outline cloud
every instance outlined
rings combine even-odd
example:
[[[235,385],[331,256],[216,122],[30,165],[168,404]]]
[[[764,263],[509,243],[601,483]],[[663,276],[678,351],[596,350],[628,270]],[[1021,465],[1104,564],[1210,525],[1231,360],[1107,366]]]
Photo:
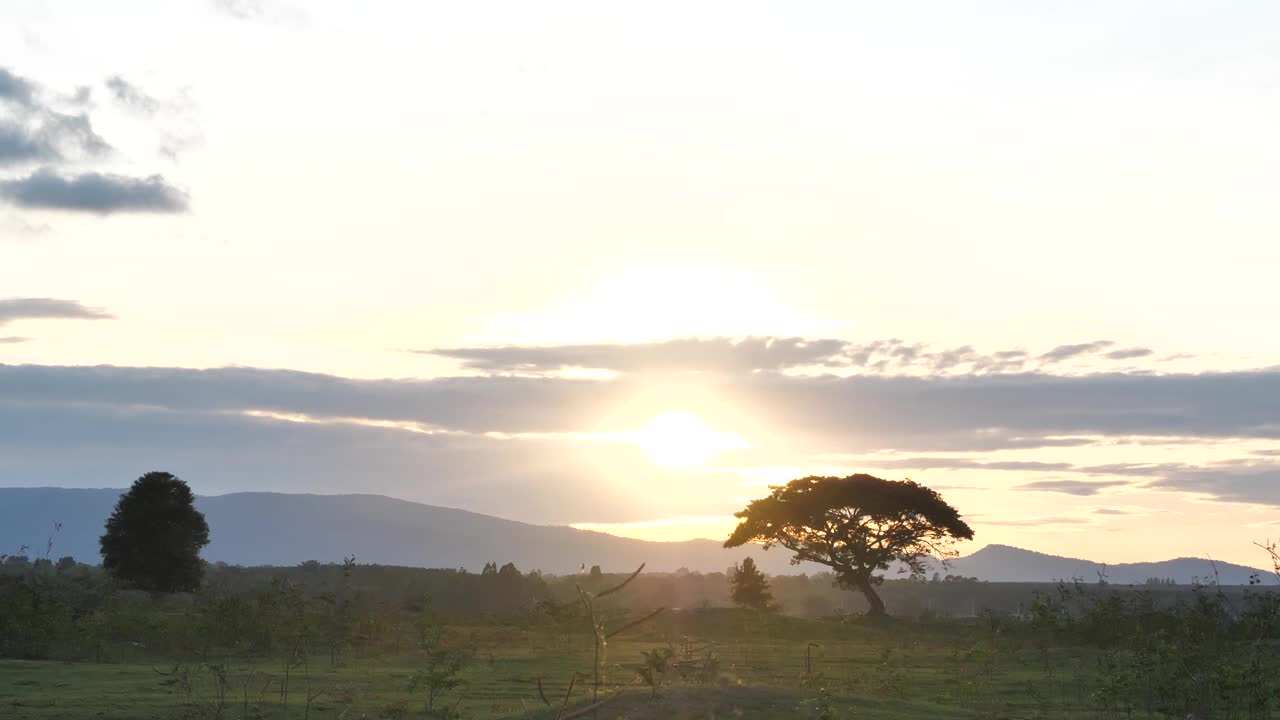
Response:
[[[1145,375],[1114,373],[1067,376],[1036,374],[928,377],[746,377],[734,381],[731,391],[741,398],[739,412],[768,418],[778,431],[828,446],[836,443],[885,449],[930,451],[1047,446],[1052,442],[1081,436],[1152,436],[1185,438],[1280,437],[1280,371]]]
[[[1135,347],[1133,348],[1128,348],[1105,353],[1105,357],[1109,359],[1116,360],[1131,359],[1150,356],[1154,354],[1154,350],[1147,348]]]
[[[29,105],[33,102],[36,89],[33,83],[5,68],[0,67],[0,100],[7,101],[22,105]]]
[[[729,473],[667,475],[657,472],[640,452],[627,444],[585,440],[580,434],[637,427],[652,417],[654,405],[646,405],[654,383],[625,375],[607,381],[541,377],[464,377],[423,380],[365,380],[291,371],[244,368],[195,369],[0,365],[0,456],[20,459],[0,466],[0,484],[31,484],[33,478],[65,485],[107,484],[138,475],[137,464],[195,470],[209,492],[245,489],[271,476],[274,489],[378,492],[497,513],[511,496],[531,497],[528,518],[539,521],[622,521],[662,516],[665,495],[694,488],[697,514],[728,513],[727,499],[741,495],[740,478]],[[1280,415],[1280,373],[1255,372],[1165,376],[1095,375],[1060,377],[1037,375],[949,377],[793,377],[775,373],[699,377],[672,397],[721,398],[728,410],[716,428],[739,433],[762,450],[776,443],[797,457],[887,450],[940,452],[1095,443],[1099,436],[1239,437],[1277,435],[1273,420]],[[1104,489],[1129,485],[1280,504],[1273,465],[1192,467],[1180,464],[1075,465],[922,455],[852,463],[873,467],[934,468],[1081,474],[1081,479],[1045,479],[1022,489],[1090,496]],[[0,302],[5,318],[107,315],[68,301],[13,299]],[[761,423],[754,433],[734,424],[737,420]]]
[[[948,469],[969,469],[1022,472],[1032,471],[1040,472],[1072,471],[1078,468],[1071,463],[1055,462],[1011,461],[984,461],[968,458],[926,457],[912,457],[910,458],[876,459],[857,459],[855,464],[864,467],[917,470]]]
[[[839,340],[761,337],[736,340],[727,338],[701,339],[680,339],[654,343],[623,345],[512,346],[483,348],[459,348],[413,351],[461,360],[465,368],[501,372],[550,372],[573,368],[587,368],[626,372],[699,371],[730,372],[749,372],[755,370],[776,370],[835,362],[842,359],[847,350],[847,343]]]
[[[16,336],[5,336],[0,338],[0,344],[18,344],[28,342],[31,338]]]
[[[161,106],[160,101],[146,93],[136,86],[130,83],[119,75],[114,75],[105,80],[105,85],[117,101],[133,109],[146,114],[153,114],[159,110]]]
[[[1028,353],[1023,350],[1013,350],[1009,351],[1002,351],[978,358],[974,362],[974,372],[981,373],[992,373],[1017,372],[1024,369],[1029,359]]]
[[[42,139],[32,136],[21,127],[10,125],[0,125],[0,165],[6,165],[37,161],[48,161],[59,157],[57,150]]]
[[[177,132],[163,132],[162,140],[158,149],[159,154],[173,162],[177,162],[180,156],[201,145],[204,141],[203,136],[199,130],[190,128]]]
[[[1059,525],[1079,525],[1092,523],[1088,519],[1064,516],[1055,516],[1053,517],[1043,517],[1014,520],[979,520],[974,523],[980,525],[1019,527],[1043,527]]]
[[[1181,463],[1114,463],[1110,464],[1083,466],[1076,469],[1080,472],[1098,476],[1156,477],[1160,477],[1185,470],[1191,466]]]
[[[307,424],[228,414],[179,412],[150,408],[111,408],[88,404],[36,405],[0,400],[0,485],[120,486],[148,469],[161,468],[180,474],[201,494],[245,491],[377,493],[508,517],[515,513],[521,521],[562,524],[581,521],[626,522],[662,516],[676,493],[692,514],[724,515],[742,507],[731,500],[740,490],[736,474],[707,472],[668,473],[656,471],[639,450],[627,445],[582,440],[533,438],[506,440],[480,435],[426,435],[351,424]]]
[[[296,25],[305,21],[305,15],[301,10],[274,0],[212,0],[213,7],[218,11],[236,19],[247,21],[264,21],[270,23]]]
[[[50,298],[2,298],[0,302],[0,326],[19,320],[34,319],[113,319],[114,316],[100,309],[87,307],[76,301]]]
[[[177,162],[180,155],[203,143],[203,136],[196,119],[195,103],[185,90],[165,99],[161,99],[146,92],[120,75],[113,75],[103,83],[116,102],[139,114],[154,118],[159,126],[156,130],[160,138],[158,153],[173,162]]]
[[[10,213],[0,219],[0,242],[17,242],[46,235],[51,231],[51,227],[46,223],[33,223],[15,213]]]
[[[0,102],[10,111],[0,118],[0,167],[42,166],[24,177],[0,179],[0,200],[19,208],[89,212],[103,215],[119,212],[172,213],[186,211],[188,197],[161,176],[138,177],[92,172],[79,174],[61,171],[69,164],[88,158],[99,158],[113,153],[113,147],[96,132],[86,112],[67,113],[59,110],[70,105],[80,109],[90,104],[90,90],[81,86],[73,96],[59,99],[36,84],[0,67]],[[116,74],[105,81],[116,100],[147,114],[155,114],[161,103]],[[185,135],[167,134],[162,151],[172,157],[184,146],[184,138],[195,136],[189,132]]]
[[[105,155],[111,151],[111,146],[95,132],[87,115],[81,114],[71,115],[48,111],[41,111],[28,120],[7,121],[0,125],[0,165],[13,165]]]
[[[223,12],[239,19],[258,19],[265,15],[268,4],[262,0],[213,0],[214,7]]]
[[[466,369],[497,373],[552,374],[576,367],[624,373],[689,372],[743,373],[814,368],[837,369],[864,374],[987,375],[1025,373],[1033,358],[1022,348],[985,353],[968,346],[941,348],[894,339],[859,342],[841,340],[770,337],[725,338],[727,337],[679,339],[653,343],[439,348],[409,351],[460,360]],[[1060,346],[1039,357],[1046,366],[1095,352],[1113,344],[1110,340],[1091,343]],[[1131,359],[1151,354],[1144,348],[1131,348],[1107,354],[1107,359]]]
[[[1228,469],[1188,469],[1153,481],[1149,486],[1171,490],[1208,495],[1216,500],[1280,506],[1280,465],[1260,463],[1240,466]]]
[[[47,402],[97,402],[116,405],[143,405],[193,411],[257,409],[322,417],[354,417],[417,422],[463,431],[504,433],[610,431],[637,427],[674,403],[693,402],[713,425],[720,416],[754,445],[787,447],[790,453],[866,453],[889,449],[905,452],[957,452],[1092,444],[1097,437],[1238,438],[1280,438],[1280,372],[1264,371],[1163,375],[1097,374],[1079,376],[1019,375],[925,377],[795,377],[775,373],[700,376],[664,385],[669,396],[657,396],[651,381],[625,375],[611,381],[542,377],[481,376],[419,380],[359,380],[312,373],[247,368],[189,369],[99,367],[0,366],[0,396]],[[1096,474],[1133,475],[1175,471],[1180,467],[1116,465],[1085,468]]]
[[[1128,511],[1120,509],[1105,507],[1098,508],[1095,508],[1093,512],[1098,515],[1119,516],[1126,516],[1132,514]]]
[[[1029,483],[1019,486],[1018,489],[1033,491],[1063,493],[1080,496],[1089,496],[1096,495],[1106,488],[1130,485],[1125,481],[1094,481],[1072,480],[1044,480]]]
[[[47,162],[72,158],[101,156],[111,151],[111,147],[93,128],[88,116],[82,113],[70,114],[60,112],[39,101],[40,86],[0,67],[0,101],[12,108],[12,112],[0,122],[0,166]]]
[[[1061,345],[1040,356],[1040,360],[1047,364],[1057,363],[1083,355],[1094,354],[1115,344],[1113,341],[1101,340],[1089,343]]]
[[[45,168],[25,178],[0,181],[0,198],[22,208],[86,212],[104,215],[122,212],[161,213],[184,213],[188,208],[188,197],[159,175],[137,178],[111,174],[89,173],[65,177]]]

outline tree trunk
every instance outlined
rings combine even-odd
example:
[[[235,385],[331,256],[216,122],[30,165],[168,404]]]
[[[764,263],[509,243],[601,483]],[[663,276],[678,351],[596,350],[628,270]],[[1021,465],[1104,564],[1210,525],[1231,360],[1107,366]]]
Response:
[[[867,613],[867,617],[882,617],[886,616],[886,612],[884,602],[876,591],[873,583],[869,577],[856,579],[853,584],[864,596],[869,605],[869,609]]]

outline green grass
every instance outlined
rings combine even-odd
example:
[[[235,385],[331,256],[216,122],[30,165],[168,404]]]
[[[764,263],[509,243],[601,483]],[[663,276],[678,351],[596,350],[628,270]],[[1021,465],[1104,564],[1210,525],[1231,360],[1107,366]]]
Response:
[[[624,689],[627,695],[600,714],[603,719],[815,717],[819,687],[825,688],[837,717],[912,719],[992,717],[1046,718],[1095,717],[1083,680],[1095,668],[1089,659],[1065,650],[1052,653],[1001,640],[979,628],[895,623],[869,626],[779,618],[762,623],[746,620],[743,615],[715,614],[667,618],[644,633],[610,641],[605,658],[606,690]],[[214,717],[215,695],[209,673],[199,671],[199,660],[188,660],[194,671],[189,694],[180,683],[165,685],[175,660],[159,658],[110,664],[0,660],[0,717],[18,720]],[[328,656],[311,657],[309,674],[296,668],[290,672],[288,713],[279,694],[285,673],[281,661],[227,659],[228,677],[222,718],[304,718],[308,681],[312,695],[309,718],[420,717],[426,695],[408,691],[409,680],[422,661],[412,656],[366,656],[352,647],[341,667],[332,667]],[[574,673],[589,673],[592,660],[590,641],[584,634],[569,636],[483,625],[453,630],[476,650],[464,674],[465,685],[446,699],[470,718],[548,717],[535,685],[541,676],[547,695],[557,702]],[[678,647],[683,636],[709,643],[721,664],[720,678],[709,687],[695,687],[676,681],[651,700],[648,688],[637,685],[635,669],[643,651],[672,641]],[[590,680],[578,680],[572,703],[581,704],[590,696]],[[805,650],[813,642],[810,673],[806,681]]]

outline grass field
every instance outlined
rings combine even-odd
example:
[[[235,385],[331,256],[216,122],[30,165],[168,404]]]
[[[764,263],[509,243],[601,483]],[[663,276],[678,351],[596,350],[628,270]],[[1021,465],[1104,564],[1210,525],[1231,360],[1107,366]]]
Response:
[[[881,625],[775,618],[760,622],[734,613],[714,613],[710,619],[683,612],[607,645],[604,692],[623,691],[625,695],[600,711],[605,718],[692,718],[859,717],[906,719],[990,717],[1096,717],[1085,676],[1095,670],[1093,661],[1081,653],[1017,646],[980,627],[892,622]],[[225,686],[220,700],[213,671],[194,660],[187,663],[187,679],[173,675],[173,662],[138,659],[111,664],[0,660],[0,716],[17,720],[206,717],[239,718],[388,718],[424,716],[425,694],[408,689],[421,661],[413,656],[364,658],[352,653],[336,668],[327,657],[313,656],[289,669],[287,705],[282,693],[286,671],[280,662],[209,658],[208,663],[226,662]],[[510,627],[479,625],[451,630],[471,647],[471,659],[462,674],[463,685],[444,694],[443,705],[474,719],[553,716],[540,698],[536,680],[542,678],[546,696],[558,704],[574,672],[580,673],[571,704],[582,704],[590,697],[592,648],[588,635],[556,636]],[[719,663],[714,679],[682,681],[674,672],[655,694],[637,680],[643,652],[670,643],[679,651],[686,642],[699,644],[698,657],[713,656]]]

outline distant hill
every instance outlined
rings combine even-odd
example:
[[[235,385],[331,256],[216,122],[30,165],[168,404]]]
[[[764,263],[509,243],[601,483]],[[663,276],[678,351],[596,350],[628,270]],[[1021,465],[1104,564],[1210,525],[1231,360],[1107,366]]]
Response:
[[[292,565],[311,559],[333,563],[353,554],[359,562],[422,567],[466,568],[478,572],[487,561],[514,562],[517,568],[559,574],[575,573],[581,565],[599,564],[607,572],[629,571],[644,562],[651,571],[673,571],[682,567],[703,572],[721,571],[751,554],[767,573],[797,572],[784,551],[726,550],[717,541],[648,542],[566,527],[532,525],[456,509],[433,506],[376,495],[321,495],[266,493],[237,493],[196,498],[210,526],[211,541],[202,554],[205,559],[243,565]],[[98,537],[122,489],[0,488],[0,553],[15,553],[19,545],[31,545],[31,556],[42,556],[54,521],[62,523],[50,556],[69,555],[92,564],[99,561]]]
[[[463,567],[476,572],[488,561],[513,562],[521,569],[566,574],[597,563],[607,572],[627,571],[644,562],[652,572],[682,569],[715,573],[751,554],[767,574],[823,571],[816,565],[791,566],[786,550],[724,550],[718,541],[648,542],[564,527],[532,525],[479,514],[374,495],[324,495],[261,493],[235,493],[196,498],[210,525],[212,542],[202,554],[208,561],[244,565],[292,565],[311,559],[333,563],[353,554],[360,562],[423,567]],[[20,545],[30,545],[29,556],[43,556],[55,520],[62,528],[53,537],[52,558],[68,555],[92,564],[99,560],[98,537],[122,489],[0,488],[0,553],[15,553]],[[948,572],[998,582],[1046,582],[1077,577],[1094,583],[1102,566],[1085,560],[1058,557],[1001,545],[991,545],[953,562]],[[1206,560],[1184,558],[1170,561],[1108,566],[1107,579],[1114,584],[1142,583],[1149,577],[1173,578],[1181,583],[1214,576],[1213,564]],[[1222,584],[1245,584],[1257,570],[1220,562],[1216,568]]]
[[[1055,556],[1004,545],[993,544],[952,562],[949,572],[995,582],[1030,582],[1080,579],[1087,583],[1097,583],[1100,571],[1111,584],[1140,584],[1151,578],[1170,578],[1183,585],[1198,579],[1202,582],[1215,580],[1222,585],[1246,585],[1255,573],[1267,584],[1275,584],[1274,573],[1244,566],[1198,558],[1181,558],[1165,561],[1106,565],[1079,559]]]

